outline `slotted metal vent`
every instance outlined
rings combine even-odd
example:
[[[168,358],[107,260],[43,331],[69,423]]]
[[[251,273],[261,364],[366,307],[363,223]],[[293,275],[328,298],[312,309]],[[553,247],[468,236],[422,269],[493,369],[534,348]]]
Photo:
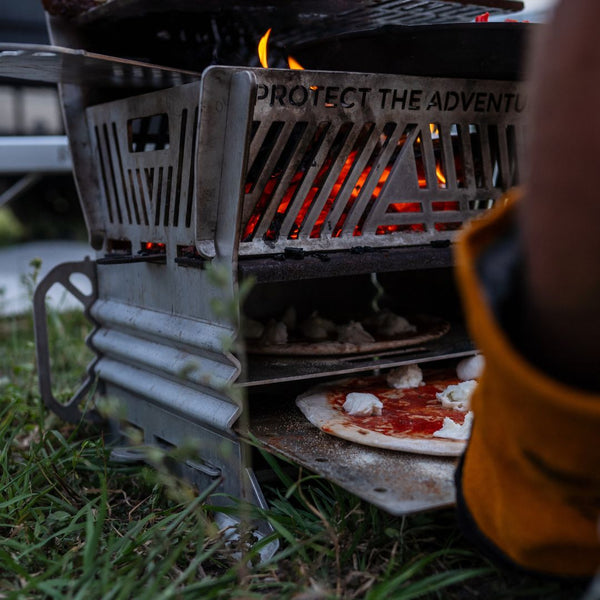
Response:
[[[518,183],[518,167],[521,144],[521,116],[526,102],[516,83],[313,72],[257,71],[258,91],[250,137],[247,172],[244,185],[240,254],[262,254],[296,246],[315,250],[347,248],[360,245],[385,246],[427,243],[436,239],[447,239],[467,220],[490,208],[503,191]]]
[[[87,112],[91,136],[97,151],[99,172],[105,198],[105,217],[110,237],[118,239],[127,238],[135,243],[148,240],[165,243],[175,236],[177,243],[191,243],[193,239],[194,178],[196,165],[195,149],[198,126],[198,84],[190,84],[155,94],[144,95],[90,108]]]
[[[239,255],[275,254],[292,247],[318,251],[346,249],[358,246],[386,247],[424,244],[437,240],[449,240],[465,221],[488,209],[505,190],[518,183],[525,97],[518,82],[505,82],[413,77],[390,75],[213,67],[204,73],[201,88],[193,84],[88,108],[90,135],[97,148],[99,173],[104,192],[105,230],[110,239],[131,241],[134,248],[146,241],[180,246],[195,244],[204,256],[213,256],[220,211],[234,209],[240,224]],[[232,77],[244,73],[248,83],[232,93]]]
[[[258,240],[275,242],[281,239],[294,240],[402,233],[457,230],[469,212],[489,208],[500,191],[517,183],[516,126],[510,125],[500,129],[495,125],[422,123],[399,124],[390,121],[377,128],[372,121],[361,126],[345,122],[336,128],[331,122],[322,122],[311,128],[304,122],[284,125],[281,121],[269,124],[256,123],[251,152],[254,158],[245,183],[247,215],[242,235],[243,244]],[[405,172],[401,188],[388,191],[386,187],[391,174],[396,168]],[[472,201],[453,197],[469,189],[473,192]],[[387,200],[379,199],[386,190]]]

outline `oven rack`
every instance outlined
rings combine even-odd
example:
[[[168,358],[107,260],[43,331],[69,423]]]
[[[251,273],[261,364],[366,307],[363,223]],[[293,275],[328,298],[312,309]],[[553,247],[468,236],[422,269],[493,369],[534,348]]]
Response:
[[[414,346],[401,349],[344,356],[299,357],[272,355],[248,355],[246,369],[235,384],[247,388],[291,382],[297,382],[334,377],[338,378],[358,373],[375,372],[381,369],[387,369],[409,364],[438,362],[443,360],[458,359],[475,354],[476,350],[461,323],[452,323],[449,332],[438,339]]]

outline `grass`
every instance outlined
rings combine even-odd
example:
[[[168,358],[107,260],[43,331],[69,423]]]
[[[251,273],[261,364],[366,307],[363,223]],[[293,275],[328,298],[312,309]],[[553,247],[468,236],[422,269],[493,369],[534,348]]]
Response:
[[[0,320],[0,598],[164,599],[171,598],[292,598],[303,600],[326,598],[407,599],[417,598],[444,599],[580,598],[586,588],[505,572],[485,560],[461,537],[451,509],[401,518],[394,518],[324,480],[271,457],[269,462],[280,482],[267,490],[269,511],[239,506],[231,510],[245,516],[248,511],[270,522],[281,545],[273,558],[261,564],[257,559],[260,544],[249,545],[252,534],[241,526],[237,542],[213,521],[207,491],[200,493],[166,475],[159,456],[155,468],[111,463],[101,427],[65,425],[42,407],[37,388],[31,320],[28,316]],[[67,398],[74,390],[88,360],[82,340],[87,326],[80,313],[52,314],[48,327],[54,348],[53,381],[56,396]]]
[[[8,207],[4,206],[0,208],[0,246],[6,246],[21,241],[25,233],[25,228]]]

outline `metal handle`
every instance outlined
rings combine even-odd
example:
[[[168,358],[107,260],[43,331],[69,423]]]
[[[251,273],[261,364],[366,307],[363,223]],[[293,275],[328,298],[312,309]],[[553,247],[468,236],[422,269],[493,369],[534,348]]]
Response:
[[[56,283],[60,284],[78,300],[82,303],[86,317],[93,323],[89,315],[89,311],[97,296],[96,264],[87,257],[84,261],[63,263],[53,268],[36,287],[33,298],[33,307],[34,327],[40,394],[45,405],[66,421],[77,422],[84,418],[94,422],[102,420],[96,411],[82,412],[79,407],[80,402],[90,388],[94,381],[93,368],[95,361],[88,367],[88,374],[85,380],[70,400],[66,403],[61,403],[57,401],[52,392],[51,370],[48,337],[46,299],[49,289]],[[92,285],[92,292],[87,295],[73,285],[69,278],[75,273],[81,273],[89,279]]]

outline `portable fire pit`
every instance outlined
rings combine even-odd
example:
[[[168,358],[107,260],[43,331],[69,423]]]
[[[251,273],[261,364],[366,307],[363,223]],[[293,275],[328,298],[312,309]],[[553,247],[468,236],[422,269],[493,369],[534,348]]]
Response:
[[[40,384],[45,403],[65,419],[95,418],[95,409],[84,404],[92,387],[99,396],[119,399],[127,414],[115,427],[118,435],[136,429],[146,443],[170,449],[194,439],[199,455],[178,466],[179,472],[202,488],[219,479],[219,491],[265,505],[251,459],[253,443],[285,456],[397,515],[453,503],[453,460],[373,449],[330,437],[306,421],[294,406],[295,397],[315,383],[356,373],[372,373],[415,362],[448,365],[475,352],[465,332],[452,274],[451,242],[464,222],[487,211],[505,190],[517,183],[526,97],[517,79],[446,77],[342,71],[259,69],[241,66],[211,66],[200,74],[100,56],[55,49],[0,55],[0,70],[43,69],[52,64],[61,89],[79,193],[96,259],[59,266],[40,285],[34,299]],[[448,334],[405,347],[337,356],[264,353],[243,336],[243,318],[265,321],[293,306],[300,318],[315,311],[344,319],[368,312],[373,302],[400,312],[431,314],[451,324]],[[95,327],[87,342],[96,355],[83,386],[68,403],[59,403],[52,393],[44,304],[46,291],[57,282],[78,296]],[[91,27],[117,0],[79,17],[78,26],[52,19],[53,40],[71,46],[77,29]],[[76,80],[77,63],[96,66],[114,86]],[[70,283],[72,273],[84,273],[92,283],[92,294],[84,294]],[[239,291],[252,277],[254,284],[246,298]],[[414,2],[414,9],[445,2]],[[410,3],[396,2],[397,11]]]

